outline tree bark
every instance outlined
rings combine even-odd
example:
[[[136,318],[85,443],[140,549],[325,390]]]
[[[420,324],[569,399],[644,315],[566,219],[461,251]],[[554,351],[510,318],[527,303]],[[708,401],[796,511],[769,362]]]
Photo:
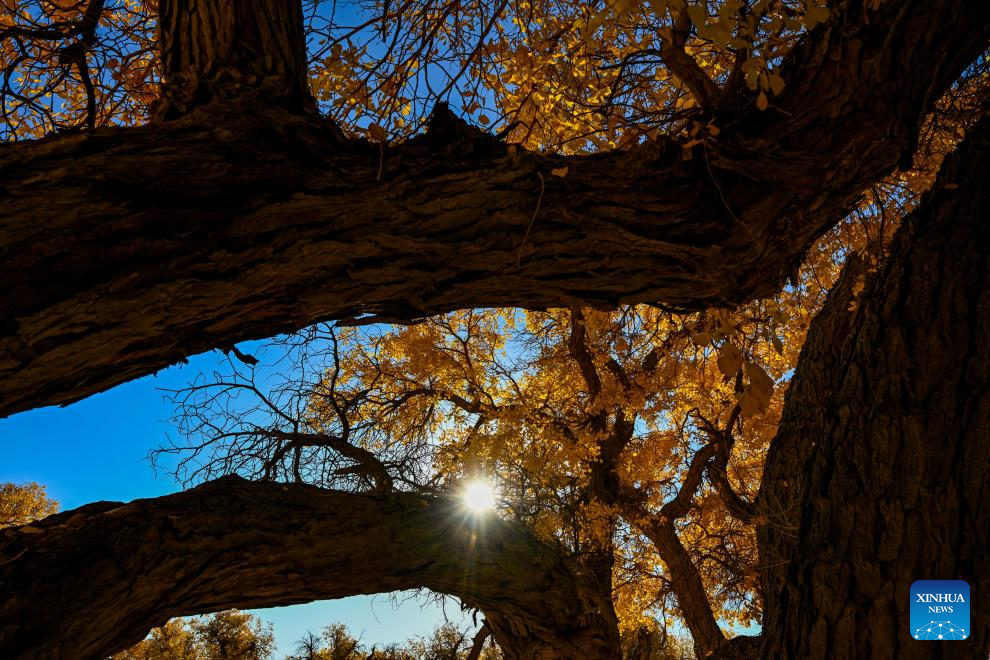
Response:
[[[525,526],[491,517],[478,522],[453,500],[402,493],[379,496],[328,491],[309,486],[246,482],[238,477],[228,477],[179,494],[127,503],[99,502],[25,526],[0,530],[0,655],[4,658],[101,658],[134,644],[171,617],[226,609],[273,606],[422,587],[459,597],[466,605],[482,610],[493,635],[509,658],[614,658],[618,652],[618,631],[605,625],[582,583],[553,548],[537,540]]]
[[[783,418],[769,454],[757,508],[766,517],[760,533],[765,611],[762,658],[873,658],[986,657],[990,648],[990,609],[978,605],[990,590],[990,511],[985,504],[990,494],[990,249],[990,229],[985,216],[990,201],[990,115],[971,130],[958,152],[947,159],[934,189],[900,229],[885,264],[857,298],[852,284],[864,267],[845,275],[812,327],[785,404]],[[909,628],[911,583],[920,579],[958,579],[968,581],[975,599],[968,640],[941,644],[915,641]]]
[[[301,3],[297,0],[161,0],[159,16],[159,43],[163,73],[161,95],[155,113],[159,119],[172,119],[194,108],[220,98],[242,98],[248,94],[260,102],[284,104],[287,109],[297,111],[315,111],[315,102],[309,91],[304,29]]]
[[[369,314],[403,321],[460,308],[492,306],[545,307],[650,302],[695,308],[736,303],[775,291],[816,238],[844,214],[861,190],[910,154],[922,117],[934,100],[985,46],[990,32],[990,4],[980,0],[934,0],[875,3],[862,0],[831,3],[833,17],[793,51],[782,69],[788,86],[765,113],[755,110],[751,99],[723,99],[713,119],[721,129],[717,143],[695,148],[688,162],[679,143],[666,139],[623,152],[567,158],[516,151],[440,112],[427,135],[388,147],[342,139],[336,128],[310,113],[259,100],[253,90],[233,99],[203,81],[227,80],[245,59],[239,42],[289,45],[295,19],[261,36],[229,27],[260,25],[287,0],[246,3],[212,0],[211,22],[184,21],[168,2],[162,28],[169,82],[185,92],[166,95],[164,115],[180,118],[138,128],[101,130],[0,147],[0,279],[7,287],[0,303],[0,416],[46,404],[66,404],[211,348],[292,330],[323,320]],[[298,45],[291,54],[245,72],[243,80],[286,82],[286,99],[298,92]],[[255,18],[231,17],[232,6],[258,8]],[[215,49],[201,44],[216,30],[221,36]],[[566,177],[550,176],[550,169],[567,166]]]

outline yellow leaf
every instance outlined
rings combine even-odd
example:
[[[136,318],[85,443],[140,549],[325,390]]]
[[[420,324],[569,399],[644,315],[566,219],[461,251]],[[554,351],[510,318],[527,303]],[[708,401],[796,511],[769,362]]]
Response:
[[[757,413],[760,408],[759,400],[752,394],[751,389],[747,386],[737,399],[740,409],[741,414],[745,417],[751,416]]]
[[[726,341],[719,350],[719,356],[717,362],[719,369],[727,378],[735,375],[743,363],[743,358],[741,353],[737,347],[730,342]]]
[[[562,178],[566,176],[568,172],[568,167],[564,167],[551,169],[550,173],[554,176],[560,177]]]
[[[751,382],[748,391],[757,399],[760,409],[765,409],[769,406],[775,385],[773,379],[765,372],[761,366],[752,362],[746,362],[744,366],[746,374]]]
[[[768,99],[764,91],[761,90],[757,98],[756,103],[758,109],[762,111],[768,109]]]

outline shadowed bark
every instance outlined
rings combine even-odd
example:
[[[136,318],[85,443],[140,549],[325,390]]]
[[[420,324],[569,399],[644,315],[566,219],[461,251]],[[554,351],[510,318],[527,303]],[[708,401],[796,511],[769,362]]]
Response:
[[[559,552],[535,539],[526,527],[493,517],[477,522],[454,500],[398,493],[382,496],[343,493],[306,486],[247,482],[237,477],[228,477],[179,494],[127,503],[100,502],[50,517],[28,526],[0,529],[0,658],[99,658],[128,647],[171,617],[232,608],[264,607],[423,587],[455,596],[484,612],[488,627],[509,658],[613,658],[619,645],[616,631],[604,625],[580,579],[561,561]]]
[[[990,609],[973,606],[968,640],[942,645],[915,641],[910,632],[910,585],[918,579],[960,579],[969,582],[973,595],[990,592],[990,511],[985,504],[990,493],[990,226],[985,220],[990,198],[990,115],[973,128],[958,151],[947,159],[935,188],[899,230],[886,262],[858,297],[852,297],[853,283],[865,270],[860,263],[845,274],[812,327],[785,404],[783,418],[769,454],[758,505],[766,520],[759,531],[765,608],[762,657],[843,658],[985,658],[990,648]]]
[[[222,29],[214,49],[199,43],[213,33],[202,23],[171,18],[162,23],[170,80],[181,92],[167,96],[163,115],[179,118],[138,128],[101,130],[0,147],[0,279],[6,287],[0,306],[0,415],[53,403],[68,403],[211,348],[294,329],[322,320],[367,314],[406,320],[459,308],[494,306],[544,307],[652,302],[696,308],[736,303],[775,291],[817,237],[839,219],[861,190],[910,154],[922,117],[933,101],[986,45],[990,30],[990,4],[980,0],[935,0],[877,3],[850,0],[833,3],[832,17],[789,56],[781,69],[788,86],[765,113],[756,110],[751,98],[722,98],[713,107],[719,142],[694,149],[693,159],[684,162],[680,145],[666,139],[627,151],[567,158],[517,152],[440,111],[428,135],[387,147],[343,140],[334,126],[290,103],[269,103],[272,81],[283,81],[286,99],[298,94],[298,46],[260,73],[253,63],[238,81],[259,85],[232,99],[230,86],[212,84],[244,62],[234,37],[260,44],[290,44],[293,21],[278,24],[268,33]],[[262,17],[233,16],[229,0],[210,0],[207,15],[221,27],[262,25]],[[283,0],[237,5],[276,14]],[[548,175],[551,168],[569,167],[564,178]]]

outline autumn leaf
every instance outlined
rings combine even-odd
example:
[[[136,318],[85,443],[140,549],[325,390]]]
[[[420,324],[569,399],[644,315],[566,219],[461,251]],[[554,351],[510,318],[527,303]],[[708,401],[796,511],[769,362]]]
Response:
[[[749,380],[749,384],[745,391],[747,397],[752,397],[751,401],[747,398],[747,403],[750,407],[755,402],[757,412],[765,410],[769,407],[774,390],[774,381],[764,370],[761,366],[751,361],[747,361],[744,365],[744,371]],[[743,405],[742,399],[739,405]]]
[[[719,356],[717,362],[719,369],[726,377],[733,377],[741,367],[743,363],[743,358],[741,353],[737,347],[730,342],[726,341],[719,350]]]
[[[387,142],[387,133],[383,127],[375,123],[371,123],[367,128],[367,132],[371,141],[376,143],[383,144]]]

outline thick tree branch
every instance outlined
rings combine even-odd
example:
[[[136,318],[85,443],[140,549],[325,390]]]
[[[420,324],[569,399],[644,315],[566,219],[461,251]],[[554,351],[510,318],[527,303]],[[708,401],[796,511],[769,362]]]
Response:
[[[678,520],[687,514],[698,488],[701,484],[704,473],[709,461],[717,454],[717,447],[712,443],[707,443],[697,450],[694,454],[684,477],[680,488],[675,498],[666,503],[661,509],[660,516],[669,520]]]
[[[248,482],[229,476],[183,493],[125,504],[101,502],[53,516],[28,526],[0,530],[0,655],[5,658],[98,658],[129,646],[170,617],[225,609],[275,606],[352,595],[423,587],[459,597],[465,604],[481,609],[495,638],[510,657],[538,657],[561,652],[584,658],[608,658],[617,644],[586,597],[580,580],[565,566],[558,552],[535,539],[524,526],[490,517],[483,524],[468,518],[457,501],[400,493],[377,497],[322,490],[308,486]]]
[[[747,524],[753,522],[756,512],[754,505],[738,494],[728,480],[725,467],[721,459],[717,458],[708,466],[707,474],[722,502],[730,514],[740,521]]]
[[[715,448],[715,455],[705,468],[705,472],[709,480],[714,487],[724,505],[731,515],[744,523],[752,522],[756,513],[754,505],[739,495],[728,480],[727,467],[735,441],[732,428],[736,425],[741,413],[741,409],[738,404],[733,407],[723,430],[719,429],[698,413],[697,415],[702,425],[702,430],[709,436],[710,442]]]
[[[685,622],[690,630],[698,657],[705,658],[725,643],[726,638],[719,627],[699,572],[690,555],[681,542],[672,521],[655,517],[650,523],[642,528],[644,533],[651,541],[666,565],[670,582]]]
[[[568,339],[568,348],[571,358],[577,363],[588,393],[589,398],[592,402],[602,392],[602,383],[592,356],[587,346],[586,339],[587,331],[585,318],[580,308],[572,307],[570,313],[570,331]],[[604,413],[601,413],[599,423],[604,424]]]
[[[864,187],[886,173],[911,149],[922,118],[934,100],[984,47],[990,32],[990,4],[982,0],[930,0],[880,4],[849,0],[834,3],[832,21],[795,50],[782,69],[787,86],[770,111],[718,116],[719,143],[685,163],[679,146],[664,142],[597,156],[562,158],[515,151],[448,117],[430,135],[388,147],[339,140],[338,130],[305,113],[288,113],[275,104],[217,101],[172,121],[133,129],[107,129],[0,147],[0,279],[6,287],[0,306],[0,414],[78,399],[214,347],[288,331],[322,320],[368,315],[407,320],[459,308],[490,306],[550,307],[660,301],[680,307],[726,306],[775,291],[817,237],[839,219]],[[544,176],[551,168],[567,166],[567,177]]]
[[[465,660],[477,660],[480,658],[481,654],[484,649],[484,645],[491,633],[486,624],[483,624],[474,637],[472,641],[472,645]]]

